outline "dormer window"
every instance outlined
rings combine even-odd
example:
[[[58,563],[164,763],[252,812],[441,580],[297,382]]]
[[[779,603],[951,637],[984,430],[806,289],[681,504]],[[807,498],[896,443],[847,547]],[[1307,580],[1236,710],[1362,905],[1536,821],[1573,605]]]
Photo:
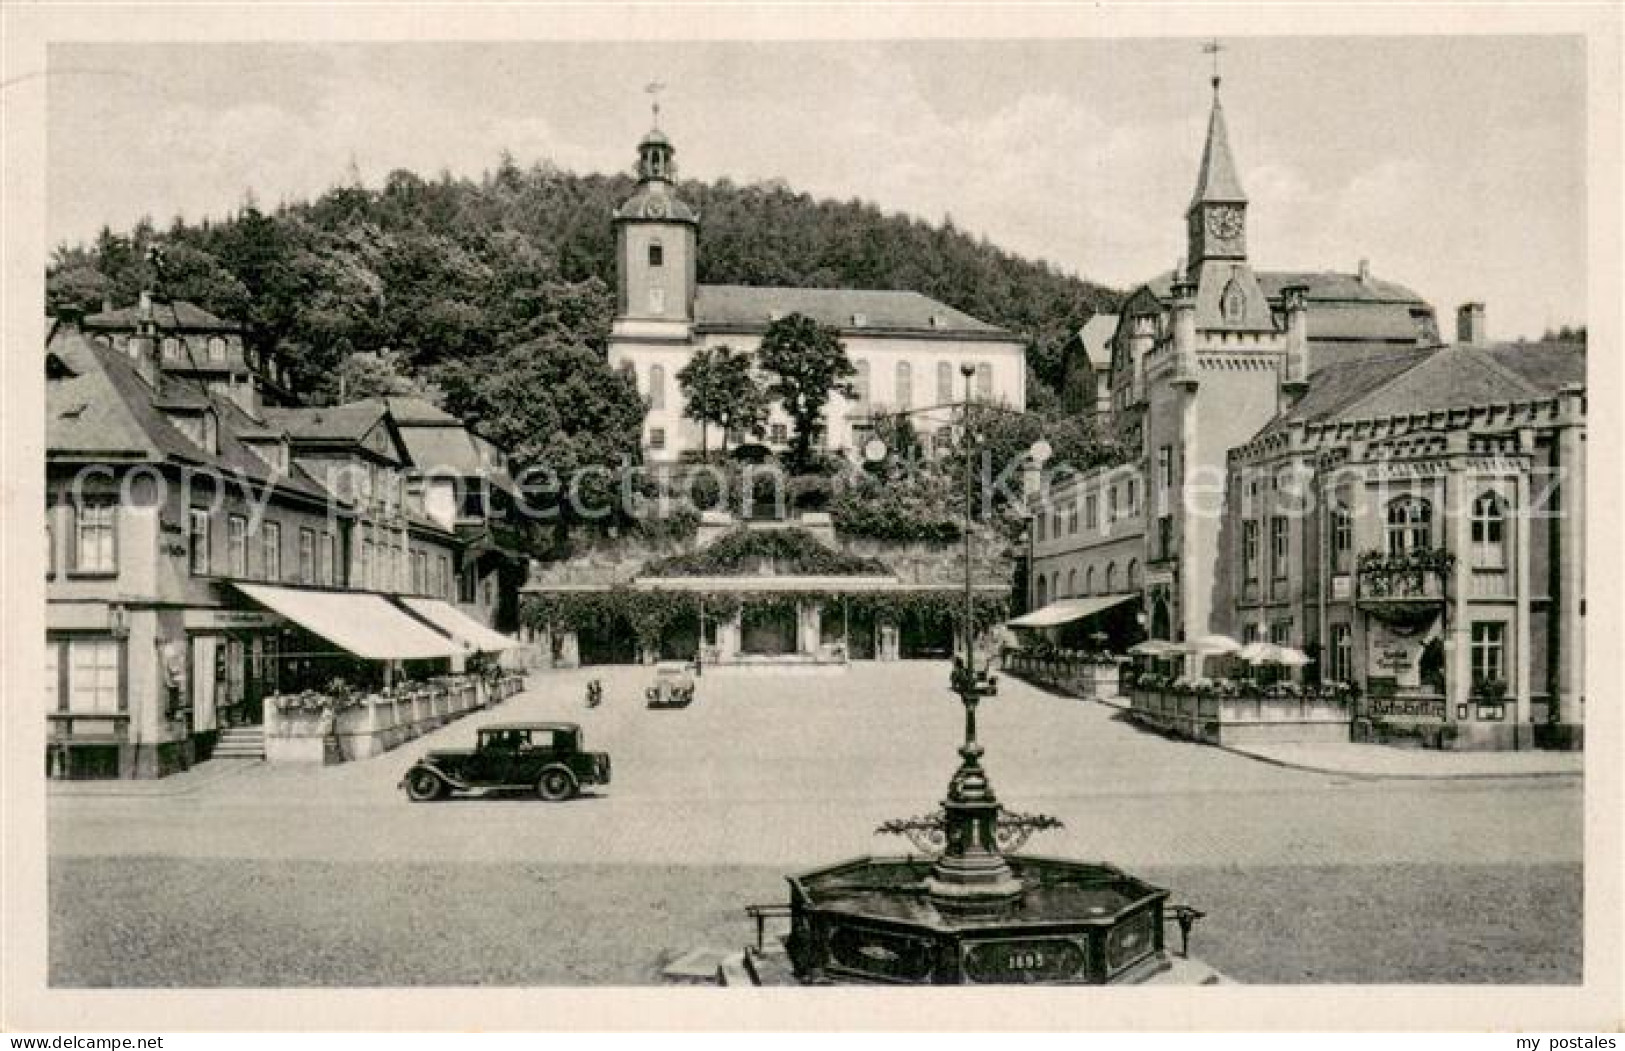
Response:
[[[218,336],[213,336],[208,339],[208,355],[211,361],[221,362],[226,359],[227,344],[225,338]]]
[[[657,240],[648,245],[648,265],[652,268],[658,268],[663,266],[663,244]]]
[[[167,336],[162,339],[161,348],[162,359],[167,362],[179,361],[182,357],[180,340],[173,336]]]

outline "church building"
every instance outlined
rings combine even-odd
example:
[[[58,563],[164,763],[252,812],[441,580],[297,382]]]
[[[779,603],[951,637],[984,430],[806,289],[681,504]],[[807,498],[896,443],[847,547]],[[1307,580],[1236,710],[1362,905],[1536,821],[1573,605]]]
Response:
[[[701,426],[683,415],[684,401],[676,376],[699,349],[726,346],[737,352],[752,352],[772,322],[796,312],[837,330],[857,373],[852,379],[857,397],[833,396],[826,410],[821,446],[834,452],[861,450],[876,413],[912,409],[921,436],[946,440],[952,416],[947,406],[964,398],[961,364],[974,367],[973,397],[1023,410],[1026,402],[1025,341],[1011,333],[916,292],[697,284],[701,215],[676,193],[673,144],[657,127],[640,141],[637,190],[613,213],[617,259],[617,308],[609,343],[609,364],[631,369],[648,406],[642,447],[647,463],[673,463],[702,448]],[[773,408],[764,442],[771,448],[785,448],[793,429],[781,408]],[[710,435],[713,449],[722,436]]]

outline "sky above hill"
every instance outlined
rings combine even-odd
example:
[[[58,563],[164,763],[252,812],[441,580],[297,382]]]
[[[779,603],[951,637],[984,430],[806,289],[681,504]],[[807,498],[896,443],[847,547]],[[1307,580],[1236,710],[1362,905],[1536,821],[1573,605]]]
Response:
[[[1185,250],[1183,216],[1193,188],[1211,99],[1209,59],[1193,40],[1035,41],[1030,42],[295,44],[59,44],[48,52],[47,231],[52,245],[91,238],[103,224],[125,230],[144,214],[158,224],[228,215],[250,195],[263,207],[312,196],[356,173],[374,187],[394,168],[477,177],[509,150],[521,165],[544,160],[577,172],[629,171],[650,117],[647,82],[664,82],[662,126],[674,140],[683,176],[745,183],[780,178],[796,189],[953,223],[1006,249],[1122,289],[1172,267]],[[1355,270],[1367,258],[1375,275],[1413,287],[1448,319],[1465,299],[1486,300],[1492,335],[1510,338],[1585,319],[1585,56],[1581,39],[1568,37],[1247,38],[1225,42],[1223,101],[1241,180],[1250,198],[1250,258],[1261,269]]]

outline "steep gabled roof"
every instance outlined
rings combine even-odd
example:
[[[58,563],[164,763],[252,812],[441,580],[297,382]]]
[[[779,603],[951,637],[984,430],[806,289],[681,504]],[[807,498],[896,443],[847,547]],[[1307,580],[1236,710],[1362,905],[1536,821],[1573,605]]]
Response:
[[[283,428],[290,437],[297,441],[322,442],[359,442],[386,416],[387,410],[383,400],[371,399],[333,406],[269,407],[264,410],[267,420]]]
[[[240,331],[241,327],[238,323],[225,320],[186,300],[162,301],[154,300],[152,304],[153,321],[159,330],[188,330],[230,332]],[[83,323],[86,328],[117,331],[134,330],[141,320],[139,307],[134,305],[86,316]]]
[[[1015,337],[1003,330],[914,291],[836,289],[723,285],[701,285],[696,288],[695,317],[697,325],[716,329],[749,331],[764,328],[776,317],[798,312],[822,324],[853,334],[871,330]],[[854,323],[855,315],[863,317],[862,325]]]

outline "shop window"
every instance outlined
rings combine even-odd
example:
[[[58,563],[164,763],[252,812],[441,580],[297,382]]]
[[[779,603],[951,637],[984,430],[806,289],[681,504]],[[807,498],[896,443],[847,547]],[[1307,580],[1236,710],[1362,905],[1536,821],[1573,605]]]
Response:
[[[1487,492],[1476,498],[1472,508],[1471,535],[1474,565],[1479,568],[1490,569],[1506,569],[1506,503],[1497,493]]]
[[[109,500],[85,501],[75,506],[74,555],[73,571],[83,574],[112,574],[117,572],[117,505]]]
[[[121,710],[120,671],[122,643],[111,639],[77,639],[68,643],[69,675],[68,690],[69,710],[74,713],[91,714],[114,714]]]
[[[1390,502],[1387,509],[1387,547],[1390,556],[1400,556],[1413,552],[1429,550],[1432,546],[1431,530],[1432,518],[1432,508],[1429,500],[1413,497],[1399,497]]]
[[[188,535],[189,569],[193,575],[209,575],[211,571],[210,562],[210,521],[209,512],[203,508],[190,508],[188,512]]]
[[[1347,683],[1354,681],[1352,631],[1350,624],[1343,623],[1331,625],[1330,678],[1335,681]]]

